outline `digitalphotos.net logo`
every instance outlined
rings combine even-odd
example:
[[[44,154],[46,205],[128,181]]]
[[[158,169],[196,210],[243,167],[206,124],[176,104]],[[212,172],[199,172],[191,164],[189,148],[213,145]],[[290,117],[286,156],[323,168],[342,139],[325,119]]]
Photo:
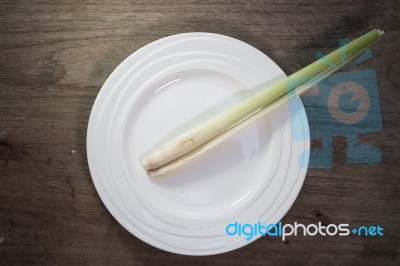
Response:
[[[322,225],[322,223],[305,225],[300,223],[295,222],[294,224],[283,224],[280,222],[277,224],[272,224],[264,225],[260,222],[253,224],[243,224],[236,222],[226,225],[226,234],[230,236],[244,236],[247,241],[251,240],[255,237],[259,236],[280,237],[284,242],[288,236],[296,236],[300,235],[307,236],[314,236],[318,235],[323,236],[348,236],[352,234],[356,236],[370,236],[375,237],[384,236],[383,229],[380,225],[364,226],[360,226],[351,228],[349,224],[337,224]]]
[[[376,73],[374,69],[352,70],[351,69],[374,56],[369,48],[351,65],[348,71],[334,73],[318,84],[301,95],[302,100],[306,111],[310,129],[310,140],[316,140],[320,142],[320,148],[307,151],[299,156],[299,167],[320,168],[332,168],[332,141],[333,137],[341,136],[347,138],[347,149],[345,153],[347,157],[347,163],[372,163],[376,164],[381,162],[381,153],[379,149],[371,144],[358,142],[358,135],[371,132],[379,132],[382,128],[382,122],[379,101]],[[298,107],[295,102],[295,98],[289,101],[289,106],[291,117],[298,115]],[[304,140],[305,138],[301,131],[293,130],[292,135],[295,140]],[[320,59],[327,64],[331,63],[324,60],[324,56],[320,51],[316,55],[316,59]],[[344,48],[348,41],[347,39],[339,39],[339,46]],[[299,119],[291,119],[292,129],[297,129],[295,124]],[[303,164],[305,158],[310,157],[309,165]],[[343,57],[345,59],[346,49],[342,49]]]

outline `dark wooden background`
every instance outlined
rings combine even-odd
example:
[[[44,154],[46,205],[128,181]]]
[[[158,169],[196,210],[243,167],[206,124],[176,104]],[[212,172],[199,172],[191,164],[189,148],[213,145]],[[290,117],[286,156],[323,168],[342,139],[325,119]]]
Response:
[[[149,265],[153,264],[230,265],[400,265],[400,227],[400,136],[399,132],[400,92],[400,30],[400,4],[396,1],[329,0],[297,1],[130,1],[123,0],[57,1],[0,1],[0,265],[36,263],[41,264],[110,264]],[[264,237],[241,249],[217,256],[193,257],[171,254],[149,246],[127,232],[115,221],[104,207],[93,186],[87,165],[85,140],[88,120],[92,105],[103,83],[115,67],[126,57],[139,48],[159,38],[178,33],[196,31],[215,32],[238,38],[258,48],[278,63],[286,73],[291,73],[312,62],[317,51],[327,52],[336,48],[338,38],[353,38],[375,27],[384,29],[386,33],[380,43],[373,48],[374,58],[364,63],[363,67],[376,69],[383,123],[382,132],[361,134],[361,142],[375,145],[382,151],[382,164],[347,165],[345,153],[346,137],[334,137],[334,167],[330,169],[310,169],[300,195],[291,209],[284,218],[283,222],[323,223],[379,224],[384,228],[385,237],[292,237],[286,242]]]

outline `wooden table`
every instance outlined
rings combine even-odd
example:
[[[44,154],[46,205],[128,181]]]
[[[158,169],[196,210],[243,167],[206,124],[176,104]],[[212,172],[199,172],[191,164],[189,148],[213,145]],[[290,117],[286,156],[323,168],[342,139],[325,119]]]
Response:
[[[400,233],[400,140],[399,128],[400,96],[400,30],[400,4],[395,1],[347,1],[339,0],[317,1],[142,1],[130,2],[126,0],[52,1],[1,1],[0,10],[0,265],[35,264],[96,264],[158,265],[171,264],[184,265],[399,265]],[[313,61],[316,51],[328,52],[336,48],[338,38],[353,38],[373,28],[383,28],[386,33],[380,43],[373,48],[374,57],[355,69],[376,69],[383,127],[379,132],[360,134],[360,142],[372,144],[381,150],[382,156],[381,164],[347,164],[346,159],[346,137],[333,137],[333,167],[326,169],[310,169],[300,194],[293,206],[283,219],[283,223],[347,223],[357,225],[381,225],[384,229],[384,237],[290,237],[285,243],[276,238],[262,238],[239,250],[216,256],[194,257],[175,255],[151,247],[130,234],[115,221],[103,205],[94,188],[88,168],[86,154],[86,132],[89,115],[96,96],[107,77],[122,60],[139,48],[159,38],[178,33],[196,31],[214,32],[238,38],[258,48],[279,64],[286,73],[291,73]]]

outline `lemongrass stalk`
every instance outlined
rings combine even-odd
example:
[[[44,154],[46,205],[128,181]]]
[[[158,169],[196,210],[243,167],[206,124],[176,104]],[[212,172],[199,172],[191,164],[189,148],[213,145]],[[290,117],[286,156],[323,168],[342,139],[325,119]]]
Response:
[[[165,165],[181,157],[179,161],[184,162],[187,157],[194,153],[195,155],[197,149],[206,143],[216,139],[213,143],[221,141],[217,137],[242,122],[256,113],[275,100],[297,87],[308,84],[312,81],[317,80],[333,70],[335,71],[344,65],[346,59],[360,54],[377,41],[383,32],[379,30],[373,30],[329,54],[323,58],[298,71],[287,78],[280,81],[267,88],[236,105],[176,137],[170,141],[162,145],[145,157],[142,161],[144,168],[148,170],[153,170]],[[342,56],[346,52],[344,61]]]
[[[333,66],[325,72],[307,81],[307,83],[300,86],[295,89],[294,93],[289,93],[283,95],[248,118],[236,126],[231,128],[217,137],[209,141],[203,145],[175,160],[163,166],[153,170],[149,170],[148,173],[150,177],[157,178],[172,174],[182,167],[182,166],[187,164],[194,160],[204,153],[231,136],[245,128],[284,104],[295,97],[300,95],[342,67],[343,66],[339,64]],[[342,63],[346,64],[359,56],[367,49],[375,43],[376,41],[364,47],[352,55],[344,59]]]

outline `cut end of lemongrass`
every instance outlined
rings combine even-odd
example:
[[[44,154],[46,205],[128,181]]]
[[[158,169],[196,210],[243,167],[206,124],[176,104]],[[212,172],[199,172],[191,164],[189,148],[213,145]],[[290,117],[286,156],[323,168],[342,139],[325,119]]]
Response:
[[[379,36],[380,36],[384,35],[384,31],[379,29],[377,29],[377,30],[379,34]]]
[[[198,157],[199,155],[203,154],[205,150],[204,147],[201,147],[184,156],[173,161],[168,164],[156,169],[147,169],[148,176],[152,178],[158,178],[166,176],[174,173],[178,170],[184,165],[188,164],[188,161],[191,161]]]
[[[146,158],[141,161],[142,165],[143,166],[145,170],[149,170],[157,168],[156,167],[153,160],[150,158]]]
[[[143,159],[142,160],[141,162],[144,169],[149,170],[155,169],[159,167],[160,162],[159,158],[163,158],[164,154],[162,147],[158,148],[160,149],[155,150],[152,154],[152,156],[148,156]]]
[[[151,163],[147,158],[143,160],[142,159],[141,163],[143,167],[143,168],[147,170],[151,168]]]

